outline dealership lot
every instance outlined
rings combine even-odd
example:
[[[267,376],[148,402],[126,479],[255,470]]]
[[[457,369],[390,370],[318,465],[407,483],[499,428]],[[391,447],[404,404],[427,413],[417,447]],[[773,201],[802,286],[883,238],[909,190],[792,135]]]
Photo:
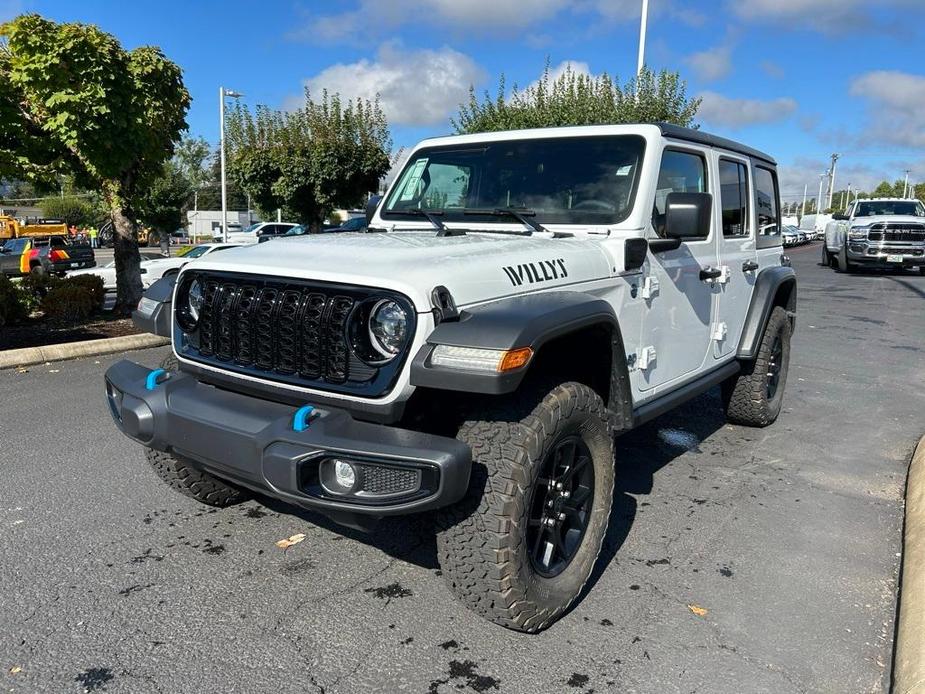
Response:
[[[772,428],[757,430],[724,425],[714,391],[618,440],[617,501],[610,534],[589,592],[565,618],[537,637],[514,633],[487,623],[456,603],[440,578],[427,517],[390,521],[371,536],[341,531],[319,516],[258,500],[225,510],[207,510],[166,488],[145,465],[140,447],[115,432],[104,404],[101,375],[114,356],[0,372],[5,483],[0,499],[0,582],[4,587],[0,648],[4,687],[13,691],[295,691],[714,692],[887,691],[889,679],[905,473],[925,401],[924,314],[925,277],[914,273],[839,275],[818,266],[818,244],[790,250],[801,286],[785,410]],[[154,367],[167,352],[159,348],[130,357]],[[307,538],[283,551],[273,543],[300,532]]]

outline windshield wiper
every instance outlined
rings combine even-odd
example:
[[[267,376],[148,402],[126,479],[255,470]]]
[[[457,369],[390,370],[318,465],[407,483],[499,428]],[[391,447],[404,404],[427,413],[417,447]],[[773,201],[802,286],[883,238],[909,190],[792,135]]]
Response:
[[[531,229],[526,235],[536,232],[540,232],[551,233],[545,227],[538,222],[528,218],[537,216],[534,210],[523,208],[503,207],[505,208],[485,209],[466,209],[463,214],[470,215],[486,215],[500,217],[507,216],[515,219]]]
[[[443,215],[445,210],[439,209],[433,209],[427,210],[420,208],[406,208],[408,209],[395,210],[396,213],[405,214],[413,216],[420,216],[426,218],[438,231],[445,231],[446,227],[441,220],[436,217],[439,215]]]

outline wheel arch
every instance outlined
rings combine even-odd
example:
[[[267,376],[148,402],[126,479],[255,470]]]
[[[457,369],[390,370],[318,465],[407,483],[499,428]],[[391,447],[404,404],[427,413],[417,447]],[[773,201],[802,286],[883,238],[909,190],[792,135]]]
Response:
[[[551,377],[560,380],[573,380],[589,386],[598,393],[615,416],[617,428],[630,428],[632,420],[632,406],[624,345],[620,325],[612,306],[604,299],[582,292],[553,291],[503,299],[462,311],[457,320],[439,323],[412,361],[411,384],[434,389],[494,395],[513,393],[527,383]],[[436,366],[430,363],[430,356],[437,345],[503,350],[530,347],[534,355],[525,367],[506,373],[477,373]]]
[[[774,308],[780,306],[788,312],[791,322],[791,327],[795,329],[795,318],[797,295],[797,280],[795,271],[790,267],[783,266],[763,269],[758,275],[737,352],[738,359],[753,360],[757,354],[765,327]]]

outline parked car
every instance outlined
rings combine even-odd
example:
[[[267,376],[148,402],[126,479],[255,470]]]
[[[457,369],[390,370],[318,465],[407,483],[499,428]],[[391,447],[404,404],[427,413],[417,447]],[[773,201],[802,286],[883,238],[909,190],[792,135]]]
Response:
[[[292,228],[298,226],[294,223],[276,222],[257,222],[242,230],[233,230],[229,227],[227,242],[242,243],[257,243],[263,238],[275,237],[284,235]],[[226,242],[219,230],[213,236],[214,242]]]
[[[784,247],[792,247],[800,244],[802,235],[799,229],[790,225],[783,225],[781,232],[782,239]]]
[[[164,276],[177,273],[182,267],[191,261],[217,251],[249,244],[227,244],[214,243],[197,245],[181,256],[143,260],[140,265],[142,284],[146,289],[154,282]],[[110,291],[116,290],[116,279],[115,260],[105,266],[73,271],[67,274],[71,276],[90,274],[100,276],[103,280],[105,290]]]
[[[172,337],[175,359],[157,370],[122,359],[105,372],[106,395],[116,428],[144,446],[149,463],[168,485],[202,503],[220,507],[244,500],[251,490],[320,512],[345,525],[367,528],[383,517],[429,511],[442,575],[462,603],[501,626],[527,632],[543,630],[569,611],[586,586],[607,535],[618,474],[613,438],[720,384],[727,421],[757,427],[773,424],[782,408],[797,302],[796,275],[781,252],[777,166],[772,156],[726,139],[664,123],[532,129],[427,139],[415,148],[384,200],[371,199],[366,218],[383,234],[313,234],[204,258],[151,286],[134,316],[140,328]],[[428,201],[443,199],[454,205],[436,211]]]
[[[338,226],[333,227],[326,230],[332,232],[365,232],[368,226],[365,217],[353,217]]]
[[[76,268],[90,268],[96,265],[94,250],[90,245],[76,243],[64,236],[52,236],[45,238],[36,237],[14,238],[6,240],[0,248],[0,272],[8,276],[23,276],[33,273],[49,273],[63,276],[67,271]]]

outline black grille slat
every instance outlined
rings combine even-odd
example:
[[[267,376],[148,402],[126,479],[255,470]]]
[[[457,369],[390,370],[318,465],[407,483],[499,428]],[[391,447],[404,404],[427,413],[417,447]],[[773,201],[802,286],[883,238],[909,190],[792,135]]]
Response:
[[[925,241],[925,225],[917,224],[893,223],[880,223],[872,226],[868,233],[868,239],[874,241],[913,242],[920,242]]]
[[[372,366],[362,361],[352,346],[351,316],[361,304],[390,294],[382,290],[256,275],[192,270],[188,281],[198,280],[202,288],[203,301],[197,330],[178,344],[187,358],[236,372],[283,383],[372,396],[380,394],[394,382],[405,356],[385,366]]]

